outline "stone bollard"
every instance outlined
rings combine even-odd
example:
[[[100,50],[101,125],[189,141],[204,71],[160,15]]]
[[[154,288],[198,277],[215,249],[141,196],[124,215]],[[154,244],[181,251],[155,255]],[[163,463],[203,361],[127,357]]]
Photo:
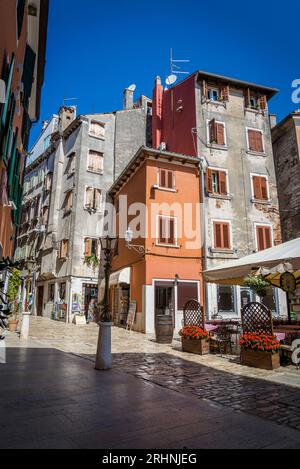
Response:
[[[111,369],[112,365],[111,344],[111,328],[113,324],[112,322],[100,322],[100,327],[99,334],[97,351],[95,368],[98,370],[107,370]]]
[[[22,321],[20,334],[20,338],[26,340],[28,339],[29,335],[29,324],[31,312],[23,312],[22,315]]]

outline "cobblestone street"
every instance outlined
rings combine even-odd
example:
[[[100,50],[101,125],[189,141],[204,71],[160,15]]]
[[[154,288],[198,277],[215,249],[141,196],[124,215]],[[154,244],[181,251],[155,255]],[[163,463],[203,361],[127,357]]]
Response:
[[[172,346],[157,344],[152,337],[118,328],[113,328],[113,351],[114,368],[143,380],[157,384],[184,394],[191,394],[203,399],[226,406],[237,411],[244,412],[270,420],[300,430],[300,372],[294,367],[287,367],[274,371],[261,370],[240,366],[237,357],[223,357],[214,355],[200,356],[181,352],[180,337],[175,337]],[[41,346],[54,348],[81,356],[94,362],[98,332],[98,328],[94,323],[87,326],[74,326],[39,318],[31,318],[31,335]]]

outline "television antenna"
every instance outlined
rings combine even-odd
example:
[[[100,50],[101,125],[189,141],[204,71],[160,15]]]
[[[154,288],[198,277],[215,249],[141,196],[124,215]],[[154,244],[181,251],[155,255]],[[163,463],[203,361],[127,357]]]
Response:
[[[166,79],[166,84],[170,86],[176,82],[178,78],[177,75],[180,74],[189,74],[189,72],[184,70],[183,71],[181,66],[176,64],[183,63],[189,63],[190,61],[191,60],[183,59],[174,59],[173,56],[173,50],[171,47],[170,52],[170,74]]]
[[[76,98],[64,98],[63,101],[63,105],[65,106],[66,101],[78,101],[78,98],[74,97]]]

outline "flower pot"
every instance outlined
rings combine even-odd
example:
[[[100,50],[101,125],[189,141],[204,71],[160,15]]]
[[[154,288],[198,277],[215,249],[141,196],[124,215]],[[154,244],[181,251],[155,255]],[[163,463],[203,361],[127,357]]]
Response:
[[[241,350],[241,363],[246,366],[254,367],[266,370],[272,370],[276,369],[280,367],[280,357],[278,351],[274,354],[270,352],[265,351],[247,350]]]
[[[17,320],[9,320],[8,323],[8,328],[10,332],[16,332],[18,324],[19,321]]]
[[[181,338],[182,342],[182,351],[201,355],[208,354],[209,352],[209,341],[205,339],[188,339],[183,337]]]

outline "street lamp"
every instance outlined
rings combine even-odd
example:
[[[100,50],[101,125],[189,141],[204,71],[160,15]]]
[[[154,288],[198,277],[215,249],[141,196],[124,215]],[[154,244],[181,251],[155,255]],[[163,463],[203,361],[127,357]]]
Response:
[[[111,350],[111,326],[113,325],[110,311],[109,298],[109,281],[111,269],[111,264],[114,250],[117,242],[117,238],[108,236],[100,238],[102,252],[103,250],[105,263],[104,266],[105,278],[104,295],[99,325],[99,334],[95,368],[98,370],[105,370],[110,369],[112,365]]]
[[[129,226],[125,233],[125,238],[126,246],[128,249],[132,249],[139,253],[144,254],[145,254],[145,247],[141,245],[132,244],[133,236],[134,235],[133,231]]]

